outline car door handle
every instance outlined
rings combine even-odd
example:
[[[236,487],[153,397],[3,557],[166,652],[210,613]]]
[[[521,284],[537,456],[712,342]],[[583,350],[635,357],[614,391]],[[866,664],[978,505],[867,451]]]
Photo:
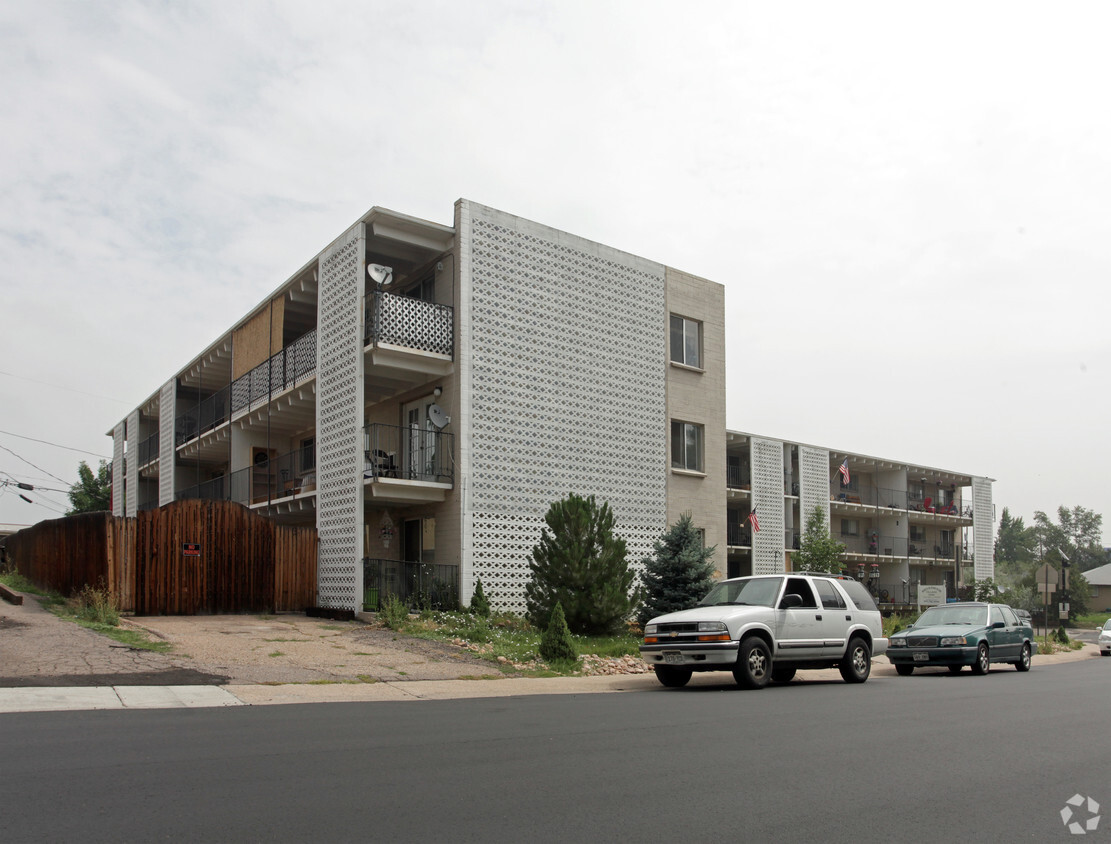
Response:
[[[845,619],[846,621],[850,621],[852,620],[852,616],[848,614],[846,614]]]
[[[816,616],[816,620],[820,620],[819,621],[823,619],[823,617],[821,614],[817,614]]]

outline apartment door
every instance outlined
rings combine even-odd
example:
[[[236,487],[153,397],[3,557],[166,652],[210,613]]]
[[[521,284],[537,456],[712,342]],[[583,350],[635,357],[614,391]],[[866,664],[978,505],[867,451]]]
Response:
[[[404,432],[403,437],[403,477],[419,480],[435,480],[435,458],[436,430],[429,418],[428,409],[434,402],[434,397],[430,395],[403,405],[402,411]]]

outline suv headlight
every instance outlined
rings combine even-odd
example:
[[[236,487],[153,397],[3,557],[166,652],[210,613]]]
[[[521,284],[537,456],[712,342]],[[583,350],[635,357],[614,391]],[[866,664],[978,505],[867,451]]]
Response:
[[[962,636],[963,637],[944,637],[940,639],[940,645],[945,646],[963,645],[967,644],[967,638]]]
[[[698,622],[698,632],[718,632],[727,631],[728,629],[725,623],[721,622],[704,622]]]
[[[652,635],[656,634],[657,630],[657,624],[647,624],[644,629],[644,635]]]

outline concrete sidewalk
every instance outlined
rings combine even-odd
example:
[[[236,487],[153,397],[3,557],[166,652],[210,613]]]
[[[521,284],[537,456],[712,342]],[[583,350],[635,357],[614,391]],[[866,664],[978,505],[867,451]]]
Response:
[[[221,686],[131,686],[0,688],[0,713],[69,710],[203,707],[321,703],[438,700],[548,694],[586,694],[632,692],[676,693],[662,687],[651,673],[584,677],[417,680],[365,683],[232,684]],[[1097,647],[1088,643],[1080,650],[1034,658],[1034,671],[1067,662],[1101,659]],[[705,691],[736,689],[729,672],[696,673],[687,688]],[[793,684],[842,683],[836,671],[800,671]],[[894,667],[881,656],[874,661],[870,682],[885,682],[897,677]],[[949,673],[944,669],[919,669],[915,674]],[[1014,671],[1010,666],[995,665],[992,671]]]

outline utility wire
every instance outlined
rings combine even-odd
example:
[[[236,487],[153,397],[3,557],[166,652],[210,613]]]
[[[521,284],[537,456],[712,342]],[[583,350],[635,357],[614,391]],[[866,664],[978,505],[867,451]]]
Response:
[[[13,374],[5,371],[0,371],[0,375],[4,375],[10,377],[50,387],[56,389],[72,392],[121,404],[128,404],[125,401],[73,388],[60,385],[52,384],[48,382]]]
[[[63,449],[85,454],[107,460],[113,459],[111,457],[85,450],[62,445],[55,443],[9,432],[0,430],[0,434],[7,435]]]
[[[0,445],[0,449],[1,449],[11,454],[20,460],[26,463],[39,471],[43,472],[50,477],[64,484],[68,483],[66,480],[54,475],[48,471],[24,458],[17,454],[13,451],[4,446]]]

